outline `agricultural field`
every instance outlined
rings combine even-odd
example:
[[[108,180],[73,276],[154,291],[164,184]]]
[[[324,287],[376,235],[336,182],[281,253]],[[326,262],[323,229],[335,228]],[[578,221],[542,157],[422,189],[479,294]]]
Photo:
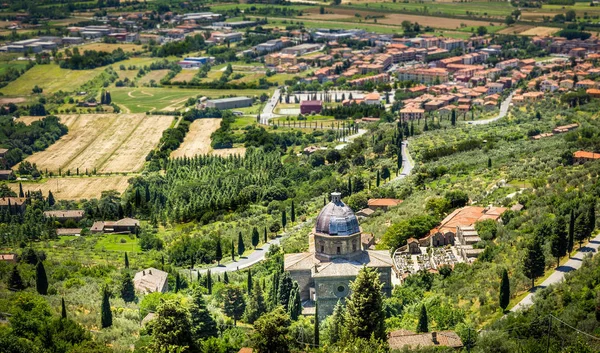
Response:
[[[482,17],[487,17],[501,19],[510,14],[515,9],[507,2],[496,2],[480,1],[470,2],[448,1],[416,1],[392,3],[387,1],[369,0],[343,0],[342,3],[345,7],[391,12],[397,11],[406,12],[418,12],[432,16],[441,15],[466,16],[470,14]]]
[[[560,30],[560,28],[552,27],[543,27],[539,26],[541,27],[535,27],[519,33],[520,35],[529,36],[550,36]]]
[[[135,172],[140,170],[144,165],[146,156],[156,145],[160,139],[163,131],[171,125],[173,118],[168,116],[159,116],[140,114],[99,114],[95,115],[72,115],[60,116],[61,120],[69,127],[69,133],[45,150],[29,156],[26,160],[37,165],[42,170],[57,172],[61,169],[63,173],[70,172],[75,173],[78,167],[80,173],[90,172],[95,169],[98,173]]]
[[[208,154],[211,150],[211,134],[219,128],[220,126],[221,119],[213,118],[208,118],[204,119],[197,119],[190,125],[190,129],[186,135],[183,142],[178,149],[171,153],[171,158],[178,158],[186,156],[191,157],[195,155]]]
[[[156,110],[163,111],[175,111],[183,107],[188,98],[200,96],[205,96],[211,98],[217,98],[230,95],[243,96],[258,96],[267,91],[258,89],[248,90],[230,90],[208,89],[186,89],[162,87],[158,88],[144,88],[143,89],[122,87],[111,90],[112,101],[120,106],[126,113],[139,113]]]
[[[186,69],[179,72],[172,80],[172,82],[187,82],[191,81],[198,72],[198,70],[190,70]]]
[[[121,193],[125,191],[128,186],[128,181],[132,176],[120,175],[113,175],[109,176],[99,176],[61,177],[45,179],[40,183],[26,182],[22,183],[24,191],[41,191],[45,197],[51,191],[56,200],[76,200],[83,199],[100,198],[102,191],[115,190]],[[19,183],[8,183],[9,187],[18,193],[19,187]]]
[[[162,69],[164,70],[154,70],[149,72],[138,80],[138,85],[150,85],[151,81],[156,81],[154,82],[159,83],[162,78],[170,71],[166,69]]]
[[[85,44],[77,46],[76,47],[82,53],[87,50],[101,51],[106,52],[112,52],[117,49],[121,48],[124,52],[133,53],[139,53],[144,51],[142,45],[130,43],[114,43],[116,44],[108,43],[88,43],[90,44]],[[71,47],[68,49],[73,50],[75,47]]]
[[[16,80],[10,83],[6,86],[0,89],[0,93],[11,96],[26,96],[32,94],[32,88],[36,85],[43,89],[43,94],[51,94],[61,90],[67,92],[73,91],[94,77],[106,68],[102,67],[90,70],[73,70],[63,69],[55,64],[49,64],[47,65],[37,65],[26,72]]]

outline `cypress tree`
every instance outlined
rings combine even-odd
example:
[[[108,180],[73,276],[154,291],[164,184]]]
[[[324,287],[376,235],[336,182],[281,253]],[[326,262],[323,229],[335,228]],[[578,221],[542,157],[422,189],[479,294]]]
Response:
[[[19,197],[21,198],[25,197],[25,196],[23,189],[22,184],[23,183],[19,182]]]
[[[267,311],[267,307],[265,301],[261,285],[256,281],[253,286],[251,295],[249,295],[247,302],[245,316],[247,322],[252,324]]]
[[[451,125],[454,126],[455,126],[456,122],[456,113],[454,109],[453,108],[451,115]]]
[[[523,272],[527,278],[531,279],[532,289],[534,286],[534,282],[536,278],[543,276],[545,268],[545,258],[544,253],[542,247],[542,239],[536,235],[533,241],[528,244],[527,248],[526,257],[524,263],[524,268]]]
[[[319,300],[315,301],[315,310],[314,329],[314,343],[315,347],[318,347],[320,345],[319,328],[319,316],[318,305],[318,301]]]
[[[295,280],[291,291],[287,310],[292,320],[296,321],[301,314],[302,308],[298,283]]]
[[[349,338],[360,338],[369,339],[372,335],[376,339],[385,340],[385,329],[384,325],[385,315],[383,308],[383,296],[381,290],[382,285],[379,279],[379,275],[377,271],[371,268],[363,267],[359,272],[355,280],[350,285],[351,293],[346,302],[346,306],[345,325]]]
[[[245,251],[245,246],[243,240],[242,234],[243,233],[239,232],[238,237],[238,243],[237,247],[238,255],[241,257]]]
[[[284,272],[281,277],[279,283],[278,289],[279,299],[279,303],[286,309],[288,308],[290,293],[293,285],[293,281],[290,276],[289,272]]]
[[[575,240],[577,240],[579,244],[579,249],[581,249],[583,241],[588,237],[591,232],[589,229],[589,221],[588,217],[587,210],[582,210],[584,211],[579,213],[575,220],[574,230],[574,234]]]
[[[267,243],[268,240],[267,235],[267,229],[268,228],[264,227],[264,243]]]
[[[569,225],[568,232],[568,241],[567,250],[569,254],[573,251],[574,243],[574,227],[575,221],[574,210],[572,209],[571,208]]]
[[[125,266],[125,268],[127,269],[129,268],[129,264],[128,255],[126,251],[125,254],[124,260]]]
[[[112,101],[111,95],[109,91],[106,91],[105,99],[106,103],[104,104],[109,105],[113,102]]]
[[[106,328],[112,326],[112,315],[109,298],[110,296],[108,289],[106,286],[103,290],[103,295],[101,307],[101,326],[102,328]]]
[[[380,172],[381,171],[377,170],[376,179],[376,186],[379,187],[380,185]]]
[[[419,333],[429,332],[428,323],[428,317],[426,308],[424,304],[422,304],[420,310],[420,311],[417,328],[416,332]]]
[[[252,244],[255,250],[259,242],[259,235],[258,231],[256,227],[254,227],[252,231]]]
[[[281,214],[281,220],[282,226],[285,232],[285,228],[287,224],[287,218],[285,209],[284,209]]]
[[[53,195],[51,191],[50,190],[47,198],[47,202],[50,207],[54,205],[55,204],[55,200]]]
[[[402,170],[402,164],[403,160],[402,159],[402,154],[400,149],[397,154],[397,167],[398,171]]]
[[[250,295],[253,287],[252,286],[252,275],[251,270],[248,270],[247,275],[247,294]]]
[[[234,242],[232,239],[231,244],[231,253],[232,261],[235,261],[235,249]]]
[[[47,295],[48,283],[46,272],[44,267],[42,261],[38,261],[36,267],[36,288],[38,293],[42,295]]]
[[[499,302],[499,304],[503,311],[506,310],[510,300],[510,284],[508,274],[506,269],[503,269],[500,287]]]
[[[215,258],[217,261],[218,265],[220,265],[220,261],[222,260],[222,253],[221,242],[221,238],[219,237],[217,238],[216,249]]]
[[[66,319],[67,317],[66,305],[65,302],[64,298],[65,297],[61,298],[61,317],[62,319]]]
[[[12,269],[10,274],[8,283],[9,289],[18,291],[24,289],[25,287],[24,283],[20,274],[20,272],[17,266],[18,265],[14,265]]]
[[[206,283],[206,287],[208,291],[208,294],[212,294],[212,276],[209,268],[207,271]]]
[[[177,293],[181,288],[181,282],[180,273],[178,272],[176,273],[175,284],[175,292]]]
[[[295,207],[294,202],[292,199],[291,206],[291,210],[290,219],[292,223],[292,225],[295,221]]]
[[[492,161],[490,157],[488,157],[488,161],[487,166],[488,164],[488,169],[491,168],[492,168]]]
[[[351,195],[352,195],[352,184],[351,179],[349,176],[348,183],[348,194]]]
[[[331,325],[329,331],[329,343],[333,344],[337,343],[341,339],[343,331],[344,323],[345,309],[343,305],[339,299],[333,311],[331,321]]]
[[[121,298],[126,302],[133,302],[135,299],[135,291],[133,281],[131,276],[129,272],[125,271],[123,274],[121,288]],[[178,278],[179,274],[177,274]]]
[[[229,282],[228,273],[226,272],[224,272],[223,283],[225,284],[229,284]]]

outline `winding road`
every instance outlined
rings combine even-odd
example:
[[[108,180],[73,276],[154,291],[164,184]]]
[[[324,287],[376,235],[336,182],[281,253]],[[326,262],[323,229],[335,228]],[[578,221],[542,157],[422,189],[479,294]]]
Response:
[[[492,118],[483,120],[470,121],[466,122],[467,124],[474,125],[483,125],[491,123],[496,121],[506,116],[510,107],[511,102],[515,93],[514,91],[502,102],[499,113],[496,117]]]

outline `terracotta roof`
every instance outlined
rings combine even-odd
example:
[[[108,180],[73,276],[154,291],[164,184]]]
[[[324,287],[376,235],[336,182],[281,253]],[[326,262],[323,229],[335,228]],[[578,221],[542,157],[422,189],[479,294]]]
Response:
[[[368,205],[371,206],[395,206],[403,202],[403,200],[387,198],[379,198],[377,199],[369,199],[368,201]]]
[[[469,226],[480,220],[490,219],[497,220],[506,209],[501,207],[491,207],[487,208],[474,206],[467,206],[454,211],[445,218],[437,228],[444,233],[448,231],[456,231],[456,226]]]
[[[65,218],[70,218],[83,217],[85,211],[81,210],[54,210],[52,211],[46,211],[44,212],[44,216],[48,217]]]
[[[0,261],[14,261],[16,259],[16,255],[14,254],[0,254]]]
[[[364,100],[379,100],[380,98],[380,97],[379,93],[373,92],[374,93],[370,93],[366,95],[365,94]]]
[[[136,290],[143,293],[150,293],[154,292],[161,291],[165,285],[168,277],[168,273],[154,268],[149,268],[142,271],[136,273],[133,280],[134,284]]]
[[[61,236],[62,235],[80,235],[82,230],[82,228],[58,228],[60,229],[56,229],[57,235]]]
[[[577,151],[572,155],[576,158],[595,159],[600,159],[600,153],[589,152],[585,151]]]
[[[252,348],[244,347],[240,349],[238,353],[253,353],[253,349]]]
[[[0,206],[8,206],[8,205],[10,201],[11,206],[19,206],[23,205],[26,201],[26,198],[8,197],[4,197],[0,198]]]

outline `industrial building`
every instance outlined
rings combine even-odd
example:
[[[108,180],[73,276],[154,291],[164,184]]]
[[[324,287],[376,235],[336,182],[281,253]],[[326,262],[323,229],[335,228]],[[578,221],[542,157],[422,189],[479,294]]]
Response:
[[[247,107],[252,106],[253,99],[248,97],[233,97],[229,98],[225,98],[206,101],[206,107],[210,108],[214,108],[222,110],[227,109],[231,109]]]

